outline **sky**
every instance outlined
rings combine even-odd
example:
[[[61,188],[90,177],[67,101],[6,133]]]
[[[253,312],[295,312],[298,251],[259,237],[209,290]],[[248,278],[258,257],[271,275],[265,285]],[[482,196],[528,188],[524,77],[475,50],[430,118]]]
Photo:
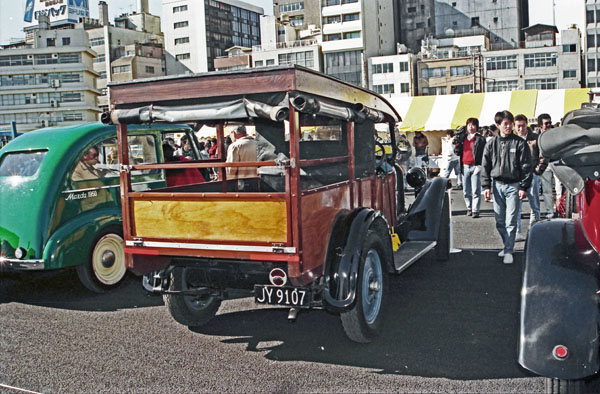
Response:
[[[13,39],[20,38],[24,38],[23,27],[23,21],[25,0],[0,0],[0,44],[7,44]],[[104,0],[107,2],[111,21],[113,21],[115,16],[125,13],[130,13],[137,9],[137,0]],[[266,14],[273,15],[273,0],[242,0],[245,2],[263,8]],[[151,14],[160,16],[162,13],[162,0],[149,0],[149,10]],[[88,0],[90,12],[92,18],[98,18],[98,0]]]
[[[529,8],[530,24],[540,23],[553,24],[554,20],[559,30],[565,29],[572,24],[578,24],[582,30],[585,19],[584,4],[586,0],[529,0]],[[23,38],[23,13],[25,0],[0,0],[0,44],[7,44],[14,38]],[[136,10],[137,0],[107,0],[111,20],[118,15]],[[263,8],[266,14],[272,15],[272,8],[273,0],[244,0],[246,2]],[[162,0],[149,0],[149,10],[151,14],[160,16],[162,12]],[[98,18],[98,0],[89,0],[90,13],[92,18]],[[555,11],[553,16],[552,7],[553,1],[555,5]]]

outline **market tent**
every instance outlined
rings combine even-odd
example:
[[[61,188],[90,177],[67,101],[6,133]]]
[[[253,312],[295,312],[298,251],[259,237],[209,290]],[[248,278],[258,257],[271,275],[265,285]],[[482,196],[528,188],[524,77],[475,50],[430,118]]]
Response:
[[[556,90],[522,90],[506,92],[495,92],[453,95],[425,96],[397,98],[389,100],[403,118],[400,128],[401,131],[424,131],[454,129],[464,125],[469,116],[478,118],[481,126],[494,124],[494,116],[496,112],[507,109],[515,115],[523,114],[533,121],[541,113],[549,113],[554,121],[558,121],[569,111],[580,107],[582,103],[588,101],[587,89],[558,89]]]

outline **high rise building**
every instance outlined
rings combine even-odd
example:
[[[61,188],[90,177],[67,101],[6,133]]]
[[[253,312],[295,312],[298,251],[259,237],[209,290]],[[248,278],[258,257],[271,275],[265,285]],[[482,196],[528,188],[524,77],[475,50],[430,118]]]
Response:
[[[588,87],[596,87],[600,86],[600,77],[599,73],[600,69],[600,0],[586,0],[586,20],[584,53],[585,77],[585,81]]]
[[[393,0],[322,0],[322,50],[324,58],[324,72],[348,82],[361,86],[369,86],[369,76],[367,66],[369,58],[374,56],[393,55],[396,51],[396,44],[394,30],[394,15]]]
[[[8,49],[0,49],[0,126],[7,126],[14,120],[20,133],[47,126],[76,124],[87,121],[96,121],[100,112],[96,102],[99,91],[96,87],[96,78],[98,74],[93,69],[93,60],[96,56],[95,52],[89,49],[87,33],[82,29],[66,29],[50,30],[50,22],[41,16],[35,29],[29,31],[31,39],[18,44],[11,44]]]
[[[396,41],[402,43],[412,52],[416,54],[420,51],[421,41],[426,37],[435,35],[435,0],[395,0],[396,11],[394,24],[396,28]]]
[[[273,14],[277,20],[287,22],[293,28],[297,30],[305,30],[312,26],[315,28],[321,28],[320,0],[277,0],[273,2]],[[284,25],[280,24],[278,30],[279,36],[285,35]],[[281,39],[278,41],[285,41],[285,39]]]
[[[214,59],[226,55],[225,50],[234,46],[239,46],[250,48],[254,45],[260,45],[260,28],[259,17],[264,13],[263,9],[237,0],[209,0],[205,1],[191,0],[163,0],[163,10],[162,14],[166,51],[191,71],[197,73],[215,70]]]
[[[524,37],[521,29],[529,25],[528,0],[435,0],[435,36],[450,35],[454,32],[459,32],[479,27],[489,30],[492,50],[496,50],[522,47]]]
[[[98,99],[98,105],[103,110],[108,109],[107,83],[113,80],[119,80],[166,75],[167,71],[166,60],[164,54],[164,37],[161,30],[159,17],[149,13],[147,0],[138,0],[138,10],[130,14],[123,14],[115,18],[114,24],[109,23],[108,4],[104,1],[99,1],[99,19],[82,18],[78,26],[86,30],[89,38],[89,45],[98,55],[94,60],[94,70],[99,74],[97,86],[101,93]],[[180,66],[179,70],[171,70],[172,74],[182,73],[186,70]],[[137,64],[143,65],[143,72],[136,72]],[[116,78],[112,77],[114,70],[118,70],[120,75]],[[137,50],[132,50],[132,46],[137,46]],[[125,56],[130,59],[119,60]],[[118,64],[113,64],[116,60]]]

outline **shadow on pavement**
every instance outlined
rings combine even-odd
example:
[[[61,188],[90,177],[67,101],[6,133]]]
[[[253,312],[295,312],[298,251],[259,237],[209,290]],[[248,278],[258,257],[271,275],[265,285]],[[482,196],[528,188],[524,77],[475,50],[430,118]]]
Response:
[[[62,309],[88,311],[101,311],[106,312],[127,309],[164,305],[161,296],[152,295],[143,290],[141,283],[141,277],[128,276],[119,287],[103,294],[96,294],[86,289],[80,282],[74,269],[50,272],[28,272],[16,275],[3,273],[0,277],[0,304],[13,302]]]
[[[399,276],[394,276],[390,282],[393,287],[390,310],[387,314],[383,335],[376,341],[367,345],[355,344],[346,338],[338,317],[321,310],[300,313],[296,323],[287,322],[287,310],[272,308],[220,314],[205,327],[193,328],[194,332],[206,335],[238,337],[223,343],[247,343],[247,351],[267,352],[265,358],[280,361],[306,361],[377,369],[379,374],[396,374],[429,377],[444,377],[454,379],[479,379],[512,378],[531,376],[517,364],[517,352],[520,286],[522,269],[522,253],[515,254],[515,264],[504,266],[496,251],[466,251],[452,256],[449,262],[438,262],[428,257]]]

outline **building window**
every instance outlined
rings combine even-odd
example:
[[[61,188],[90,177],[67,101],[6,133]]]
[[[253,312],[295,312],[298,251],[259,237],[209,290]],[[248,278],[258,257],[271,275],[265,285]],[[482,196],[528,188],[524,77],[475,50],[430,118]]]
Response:
[[[436,68],[424,68],[421,70],[422,78],[425,79],[443,77],[447,76],[446,75],[446,68],[444,67],[440,67]]]
[[[36,65],[49,64],[57,64],[58,62],[58,56],[54,54],[44,54],[42,55],[35,55],[35,63]]]
[[[47,38],[46,40],[46,44],[48,47],[52,47],[56,46],[55,39],[56,38]]]
[[[564,44],[562,45],[563,53],[575,53],[577,50],[577,44]]]
[[[180,38],[177,38],[174,40],[174,44],[177,45],[182,44],[189,43],[189,37],[184,37]]]
[[[124,65],[120,66],[116,66],[112,67],[112,72],[113,74],[122,73],[131,72],[131,65]]]
[[[381,64],[373,64],[373,74],[392,73],[393,73],[393,63],[385,63]]]
[[[104,37],[96,37],[98,38],[93,38],[89,40],[89,43],[90,47],[103,45],[105,44]]]
[[[357,0],[342,0],[341,3],[343,4],[356,3],[359,1]]]
[[[181,5],[183,6],[179,6],[173,7],[173,13],[183,12],[188,10],[188,6],[186,5]]]
[[[310,68],[314,67],[313,53],[311,50],[306,52],[301,52],[280,54],[278,57],[278,64],[281,65],[296,64]]]
[[[190,59],[190,53],[186,53],[182,54],[176,55],[176,60],[178,61]]]
[[[375,92],[381,94],[393,94],[394,92],[394,85],[392,84],[384,84],[382,85],[374,85],[373,87]]]
[[[399,65],[399,71],[402,72],[407,72],[408,70],[408,62],[400,62]]]
[[[304,1],[299,1],[301,2],[296,2],[292,3],[279,5],[279,12],[281,13],[294,11],[303,10],[304,8]]]
[[[472,17],[471,20],[471,27],[474,27],[479,26],[480,22],[479,21],[479,17]]]
[[[70,45],[71,41],[71,38],[69,37],[63,37],[62,40],[62,44],[63,46],[67,46]]]
[[[98,78],[102,79],[106,79],[107,77],[107,73],[106,71],[102,71],[98,74],[100,74]]]
[[[445,86],[443,87],[436,87],[422,88],[422,94],[425,95],[445,95],[446,93],[446,88]]]
[[[354,13],[350,14],[344,14],[342,17],[343,22],[355,21],[360,19],[360,14],[358,13]]]
[[[450,67],[450,75],[453,76],[465,76],[470,75],[472,74],[472,70],[471,66],[465,65],[463,66],[454,66]]]
[[[155,68],[152,66],[145,66],[145,72],[148,73],[154,74],[155,72]]]
[[[594,58],[588,58],[587,61],[587,70],[588,72],[592,71],[596,71],[596,59]]]
[[[362,82],[362,65],[363,63],[361,50],[355,50],[351,51],[345,51],[325,54],[325,73],[331,75],[349,83],[350,83],[360,86]]]
[[[576,78],[577,71],[575,70],[564,70],[563,73],[563,78]]]
[[[80,63],[81,61],[81,54],[79,53],[62,53],[58,55],[58,63],[62,64],[75,63]]]
[[[79,92],[64,92],[62,93],[61,94],[61,102],[81,102],[82,100],[81,93]]]
[[[325,40],[323,41],[330,41],[341,40],[341,34],[337,33],[338,34],[332,34],[324,35],[323,39]]]
[[[587,10],[586,13],[586,24],[587,22],[589,24],[594,23],[594,10]]]
[[[325,19],[324,22],[326,24],[337,23],[341,22],[341,16],[337,15],[333,16],[329,16],[324,18]]]
[[[547,52],[546,53],[524,54],[525,66],[526,68],[530,68],[545,67],[556,66],[556,59],[557,53]]]
[[[549,89],[557,89],[557,78],[541,78],[539,79],[533,79],[525,80],[525,89],[536,89],[540,90]]]
[[[304,25],[304,17],[303,15],[300,15],[296,16],[290,16],[289,21],[291,26],[300,27]]]
[[[340,0],[325,0],[324,5],[325,6],[331,6],[340,5]]]
[[[267,59],[266,62],[266,66],[274,65],[275,64],[275,60],[273,59]]]
[[[508,91],[517,90],[518,88],[518,81],[516,80],[493,81],[492,81],[487,80],[487,91],[490,92]]]
[[[343,33],[344,40],[345,39],[351,39],[360,38],[360,32],[358,31],[354,32],[349,32]]]
[[[84,119],[83,114],[84,113],[78,112],[72,112],[68,113],[67,112],[63,113],[63,121],[81,121]]]
[[[587,37],[587,48],[591,48],[595,47],[595,35],[593,34],[588,34]]]
[[[263,65],[263,61],[261,60],[259,61],[255,61],[254,66],[255,67],[262,67]]]
[[[420,28],[424,28],[425,26],[424,22],[418,22],[415,24],[415,28],[420,29]]]
[[[65,74],[60,74],[60,81],[64,83],[78,83],[82,81],[82,74],[80,73],[63,73]],[[106,75],[106,72],[103,73]]]
[[[174,23],[174,29],[183,28],[188,27],[189,25],[188,21],[181,21],[183,22],[178,22]]]
[[[471,92],[472,86],[473,85],[467,84],[463,85],[457,85],[451,86],[451,93],[454,94],[460,94],[467,93]]]
[[[400,83],[400,89],[401,93],[408,93],[409,91],[409,83]]]
[[[417,11],[416,7],[412,6],[411,6],[407,8],[407,12],[410,13],[415,13]]]

